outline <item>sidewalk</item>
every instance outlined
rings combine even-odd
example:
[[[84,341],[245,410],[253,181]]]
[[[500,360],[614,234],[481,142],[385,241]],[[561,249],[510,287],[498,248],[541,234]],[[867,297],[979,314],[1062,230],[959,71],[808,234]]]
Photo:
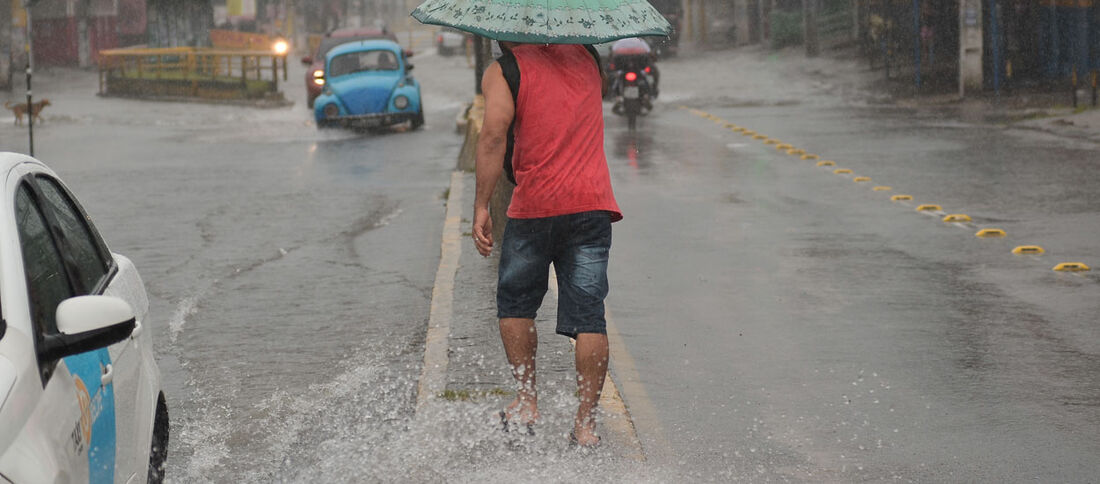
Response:
[[[916,94],[900,80],[884,81],[882,69],[870,70],[865,59],[848,50],[829,52],[815,58],[806,58],[800,46],[774,50],[756,44],[737,48],[718,50],[695,50],[687,46],[678,57],[662,61],[662,100],[703,109],[712,104],[755,106],[805,103],[822,93],[848,104],[860,106],[896,106],[947,119],[970,123],[1000,125],[1004,127],[1040,131],[1074,140],[1100,143],[1100,109],[1092,108],[1087,89],[1079,98],[1080,110],[1074,110],[1069,92],[1045,92],[1027,89],[1007,90],[998,95],[982,91],[960,100],[956,94]],[[790,81],[781,85],[771,83],[776,73]]]

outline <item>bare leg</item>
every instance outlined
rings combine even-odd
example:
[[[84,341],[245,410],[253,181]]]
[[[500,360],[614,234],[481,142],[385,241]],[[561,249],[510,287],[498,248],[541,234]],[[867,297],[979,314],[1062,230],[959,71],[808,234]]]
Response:
[[[525,424],[535,422],[539,416],[537,408],[536,373],[535,360],[538,342],[536,330],[533,319],[512,318],[502,318],[499,323],[501,336],[507,357],[512,368],[513,376],[519,384],[516,398],[508,407],[506,411],[509,419],[516,417],[519,424]]]
[[[607,335],[595,333],[583,333],[578,335],[576,342],[576,359],[577,379],[580,401],[575,419],[574,434],[579,445],[586,446],[592,446],[597,444],[599,439],[595,432],[596,425],[594,411],[598,403],[603,386],[607,370],[609,349]]]

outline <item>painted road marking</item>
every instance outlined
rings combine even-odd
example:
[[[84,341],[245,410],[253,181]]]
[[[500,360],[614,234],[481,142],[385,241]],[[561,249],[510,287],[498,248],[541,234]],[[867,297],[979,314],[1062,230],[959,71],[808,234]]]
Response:
[[[425,343],[425,352],[424,363],[418,385],[416,412],[420,412],[428,401],[443,393],[446,385],[446,373],[448,365],[448,348],[449,330],[453,315],[454,284],[461,250],[461,219],[463,184],[463,172],[455,171],[452,175],[442,236],[440,260],[433,287],[428,326]]]
[[[802,159],[818,159],[817,155],[808,154],[803,150],[794,148],[790,143],[781,143],[775,139],[766,139],[765,143],[769,145],[774,144],[776,149],[791,155],[802,155]],[[1075,262],[1060,264],[1053,270],[1072,272],[1089,270],[1088,266],[1083,263]],[[1043,248],[1036,246],[1020,246],[1013,250],[1013,254],[1024,255],[1039,255],[1044,253]],[[1005,231],[998,229],[981,229],[975,235],[982,238],[1005,237]],[[964,214],[948,214],[942,221],[950,223],[962,223],[971,221],[970,217]],[[916,211],[942,214],[943,210],[939,205],[931,204],[924,204],[917,207]],[[698,116],[727,122],[705,112],[683,106],[679,107],[685,109]],[[914,200],[912,196],[899,194],[891,197],[891,201],[897,202]],[[738,127],[733,131],[741,131],[746,135],[753,136],[755,132],[742,127]],[[828,167],[835,166],[834,162],[827,160],[816,163],[818,167],[824,166]],[[834,174],[852,174],[851,170],[845,169],[835,169]],[[887,186],[875,186],[873,191],[888,191],[893,188]],[[871,181],[870,177],[854,177],[853,181],[858,182]],[[728,122],[727,127],[733,124]]]

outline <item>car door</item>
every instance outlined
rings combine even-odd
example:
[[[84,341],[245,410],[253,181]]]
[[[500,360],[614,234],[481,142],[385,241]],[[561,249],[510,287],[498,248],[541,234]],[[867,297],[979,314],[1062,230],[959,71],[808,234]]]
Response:
[[[37,187],[42,196],[42,208],[56,224],[55,230],[63,257],[71,262],[79,295],[91,295],[106,294],[123,298],[136,309],[146,304],[125,288],[113,286],[120,275],[113,259],[92,223],[70,192],[58,180],[48,175],[40,174],[35,177]],[[135,329],[133,337],[111,346],[103,353],[109,355],[103,380],[113,386],[114,406],[117,436],[117,482],[125,482],[138,472],[144,472],[148,459],[149,441],[143,435],[141,422],[152,417],[144,418],[149,411],[140,411],[147,407],[152,408],[152,401],[141,406],[141,358],[136,339],[141,330]],[[139,314],[137,324],[140,329],[144,314]]]
[[[67,481],[110,482],[114,480],[115,456],[115,428],[113,387],[104,374],[110,363],[108,350],[100,349],[55,360],[39,360],[38,365],[45,390],[25,430],[29,434],[20,437],[40,443],[26,446],[50,454],[34,456],[52,462],[57,474],[52,478]],[[32,178],[25,176],[16,189],[14,206],[27,291],[28,308],[36,343],[40,345],[46,336],[57,333],[56,309],[61,302],[78,294],[71,263],[60,248],[56,222],[42,208],[42,195],[36,188]]]

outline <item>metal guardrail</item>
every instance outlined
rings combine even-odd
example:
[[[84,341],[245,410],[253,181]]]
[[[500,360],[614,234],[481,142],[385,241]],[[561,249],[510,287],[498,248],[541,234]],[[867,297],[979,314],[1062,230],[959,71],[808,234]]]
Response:
[[[99,94],[135,97],[152,97],[165,96],[226,99],[230,98],[245,99],[262,98],[278,92],[279,77],[287,79],[287,56],[269,51],[180,47],[176,48],[159,48],[117,49],[101,51],[99,65]]]

